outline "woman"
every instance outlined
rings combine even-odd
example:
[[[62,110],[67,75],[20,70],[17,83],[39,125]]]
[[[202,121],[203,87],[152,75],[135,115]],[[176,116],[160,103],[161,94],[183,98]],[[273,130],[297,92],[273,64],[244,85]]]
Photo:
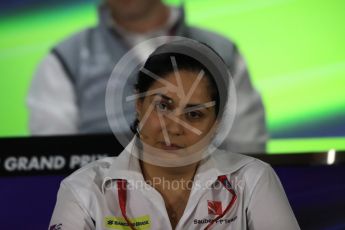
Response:
[[[232,113],[230,103],[233,99],[228,90],[231,86],[226,66],[215,52],[205,45],[189,40],[179,40],[161,46],[152,53],[138,75],[136,102],[137,119],[133,125],[133,130],[136,134],[132,141],[118,157],[105,158],[80,169],[64,180],[61,184],[56,205],[51,222],[51,229],[131,229],[276,229],[283,230],[300,229],[278,178],[270,166],[256,159],[238,154],[225,152],[216,148],[224,135],[224,127],[232,125],[223,119]]]

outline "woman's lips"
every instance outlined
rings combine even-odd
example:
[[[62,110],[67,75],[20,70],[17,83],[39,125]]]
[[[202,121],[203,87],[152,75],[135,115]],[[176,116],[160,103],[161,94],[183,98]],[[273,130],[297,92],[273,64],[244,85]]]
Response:
[[[161,145],[162,149],[167,150],[178,150],[182,148],[182,146],[176,145],[178,144],[170,143],[168,146],[168,144],[164,142],[160,142],[160,147]]]

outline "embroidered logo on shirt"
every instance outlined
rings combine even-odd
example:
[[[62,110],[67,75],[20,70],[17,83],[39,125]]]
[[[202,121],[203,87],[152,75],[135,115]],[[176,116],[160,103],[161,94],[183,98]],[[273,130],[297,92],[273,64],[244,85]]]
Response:
[[[232,218],[222,218],[215,221],[215,224],[219,224],[221,225],[226,224],[230,224],[236,220],[237,218],[237,216],[236,216]],[[214,219],[210,219],[204,218],[202,219],[194,219],[194,222],[193,220],[194,225],[203,225],[211,223]]]
[[[62,228],[62,224],[60,223],[61,224],[57,224],[50,226],[49,230],[61,230]]]
[[[221,201],[215,201],[209,200],[207,201],[208,203],[208,214],[213,215],[221,215],[222,213],[222,205]]]
[[[104,224],[106,228],[112,229],[131,230],[131,228],[123,217],[117,217],[109,216],[104,218]],[[129,219],[130,223],[132,223],[136,230],[143,230],[150,229],[151,227],[151,220],[149,215],[145,215],[140,217],[134,218]]]

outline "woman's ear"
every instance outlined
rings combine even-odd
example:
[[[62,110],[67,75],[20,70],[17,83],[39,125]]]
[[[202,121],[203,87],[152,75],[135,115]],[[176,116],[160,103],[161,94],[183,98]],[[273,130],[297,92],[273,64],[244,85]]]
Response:
[[[213,124],[212,129],[213,135],[215,135],[217,130],[218,130],[219,126],[219,124],[218,120],[215,120],[214,125]]]
[[[218,120],[216,119],[214,123],[214,126],[218,126],[219,124]]]
[[[209,135],[211,136],[208,136],[212,139],[217,135],[217,131],[219,127],[219,123],[218,120],[215,120],[209,131]]]
[[[142,107],[143,106],[143,102],[139,97],[136,101],[136,112],[138,116],[138,119],[141,115]]]

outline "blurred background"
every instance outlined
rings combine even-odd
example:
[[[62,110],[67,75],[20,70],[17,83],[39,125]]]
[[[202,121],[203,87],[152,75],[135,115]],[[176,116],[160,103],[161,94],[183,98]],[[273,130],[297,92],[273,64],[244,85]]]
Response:
[[[262,95],[268,119],[268,128],[271,138],[268,144],[268,153],[274,153],[326,151],[330,149],[345,149],[345,31],[343,27],[345,20],[345,1],[339,0],[267,0],[263,1],[251,0],[185,0],[184,4],[188,23],[220,33],[235,41],[246,59],[254,86]],[[28,113],[25,103],[27,93],[34,72],[39,62],[53,46],[64,38],[86,27],[97,24],[96,6],[99,0],[75,0],[71,1],[57,0],[14,0],[0,2],[0,98],[0,137],[28,136]],[[180,5],[182,0],[165,0],[169,4]]]

